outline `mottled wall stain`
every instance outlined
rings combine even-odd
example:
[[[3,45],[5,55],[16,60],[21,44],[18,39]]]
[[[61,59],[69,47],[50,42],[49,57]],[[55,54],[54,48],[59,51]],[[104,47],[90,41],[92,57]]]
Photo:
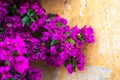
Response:
[[[94,28],[95,32],[95,43],[94,43],[90,45],[86,45],[83,51],[86,58],[86,66],[84,71],[82,72],[77,71],[77,72],[71,75],[68,75],[63,66],[61,69],[56,69],[49,67],[45,66],[45,65],[41,67],[44,71],[43,77],[42,80],[120,80],[120,37],[120,0],[41,0],[41,2],[42,6],[46,9],[47,13],[56,13],[65,18],[68,19],[69,23],[68,24],[72,26],[75,26],[76,24],[80,27],[81,27],[85,24],[90,25]],[[39,67],[37,63],[36,66],[38,66]]]
[[[68,75],[65,71],[61,71],[62,74],[61,75],[62,79],[61,77],[61,80],[110,80],[111,71],[113,70],[110,69],[96,66],[86,66],[85,69],[85,71],[81,72],[78,71],[71,75]]]

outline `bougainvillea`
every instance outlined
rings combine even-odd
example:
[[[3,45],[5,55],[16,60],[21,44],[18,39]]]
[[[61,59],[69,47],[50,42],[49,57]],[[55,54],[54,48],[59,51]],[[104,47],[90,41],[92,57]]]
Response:
[[[0,80],[40,80],[41,76],[42,73],[40,69],[37,69],[31,66],[30,65],[30,61],[36,61],[40,60],[46,62],[48,65],[56,67],[60,67],[64,65],[69,74],[73,73],[76,69],[77,67],[79,71],[84,70],[85,60],[84,56],[82,53],[82,49],[84,45],[85,44],[94,42],[94,32],[92,28],[90,27],[86,28],[88,27],[85,26],[81,29],[76,26],[72,28],[67,24],[67,20],[63,18],[56,14],[46,14],[45,10],[40,6],[38,1],[36,0],[0,0]]]

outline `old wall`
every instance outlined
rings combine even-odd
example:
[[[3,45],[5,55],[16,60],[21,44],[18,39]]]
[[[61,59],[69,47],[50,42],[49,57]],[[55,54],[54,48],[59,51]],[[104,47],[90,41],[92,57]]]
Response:
[[[63,67],[59,69],[50,68],[52,67],[43,66],[40,68],[44,69],[44,72],[42,80],[120,80],[120,0],[41,0],[41,2],[42,6],[46,9],[47,13],[56,13],[69,20],[69,25],[74,26],[77,24],[80,28],[81,27],[85,24],[90,25],[94,28],[95,34],[95,43],[91,44],[92,45],[85,46],[84,53],[84,54],[86,58],[86,66],[84,71],[82,72],[77,71],[77,72],[69,76]],[[34,64],[38,67],[40,66],[38,64]]]

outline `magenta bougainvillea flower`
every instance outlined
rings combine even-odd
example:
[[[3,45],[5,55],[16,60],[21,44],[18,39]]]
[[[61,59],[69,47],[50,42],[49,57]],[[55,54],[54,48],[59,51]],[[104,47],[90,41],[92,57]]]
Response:
[[[87,28],[86,25],[81,29],[81,33],[83,37],[86,42],[90,43],[94,42],[94,34],[93,36],[94,32],[93,29],[91,27]]]
[[[6,2],[2,2],[1,0],[0,5],[0,24],[6,14],[8,13],[7,9],[6,9],[8,5]]]
[[[27,10],[29,7],[30,6],[28,2],[23,2],[25,3],[21,3],[18,10],[16,11],[22,15],[24,15],[27,11]]]
[[[76,26],[72,28],[68,25],[68,21],[66,19],[62,18],[57,14],[47,14],[43,8],[38,4],[38,0],[0,0],[0,80],[39,80],[41,79],[42,71],[38,68],[32,67],[30,64],[31,61],[40,61],[40,60],[46,63],[47,65],[56,67],[60,67],[64,65],[68,73],[71,74],[76,71],[76,67],[79,71],[84,70],[85,60],[85,58],[82,52],[82,49],[86,43],[91,43],[95,41],[94,38],[94,32],[91,26],[87,28],[86,24],[83,28],[79,28],[76,24]]]
[[[67,70],[69,74],[73,73],[72,64],[68,64],[66,67],[66,71]]]
[[[26,71],[25,70],[29,69],[29,63],[28,59],[22,56],[17,56],[19,57],[16,57],[14,61],[16,64],[13,63],[13,65],[14,69],[20,73],[21,74],[22,74]]]
[[[36,13],[35,14],[39,15],[40,16],[45,14],[45,13],[44,9],[39,6],[39,3],[35,3],[31,5],[32,10]]]

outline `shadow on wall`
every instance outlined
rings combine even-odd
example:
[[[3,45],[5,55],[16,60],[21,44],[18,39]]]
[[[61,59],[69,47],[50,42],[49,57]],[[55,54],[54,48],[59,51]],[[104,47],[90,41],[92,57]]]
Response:
[[[31,65],[37,68],[40,68],[42,71],[42,79],[40,80],[59,80],[60,79],[58,75],[59,75],[59,69],[57,68],[48,66],[47,64],[42,61],[37,61],[39,62],[31,62]]]
[[[40,4],[46,9],[47,9],[47,13],[54,13],[52,12],[57,13],[59,11],[60,14],[64,14],[63,11],[65,10],[63,10],[65,6],[65,4],[67,4],[71,2],[71,0],[40,0]],[[47,5],[47,6],[46,7],[46,5]]]

